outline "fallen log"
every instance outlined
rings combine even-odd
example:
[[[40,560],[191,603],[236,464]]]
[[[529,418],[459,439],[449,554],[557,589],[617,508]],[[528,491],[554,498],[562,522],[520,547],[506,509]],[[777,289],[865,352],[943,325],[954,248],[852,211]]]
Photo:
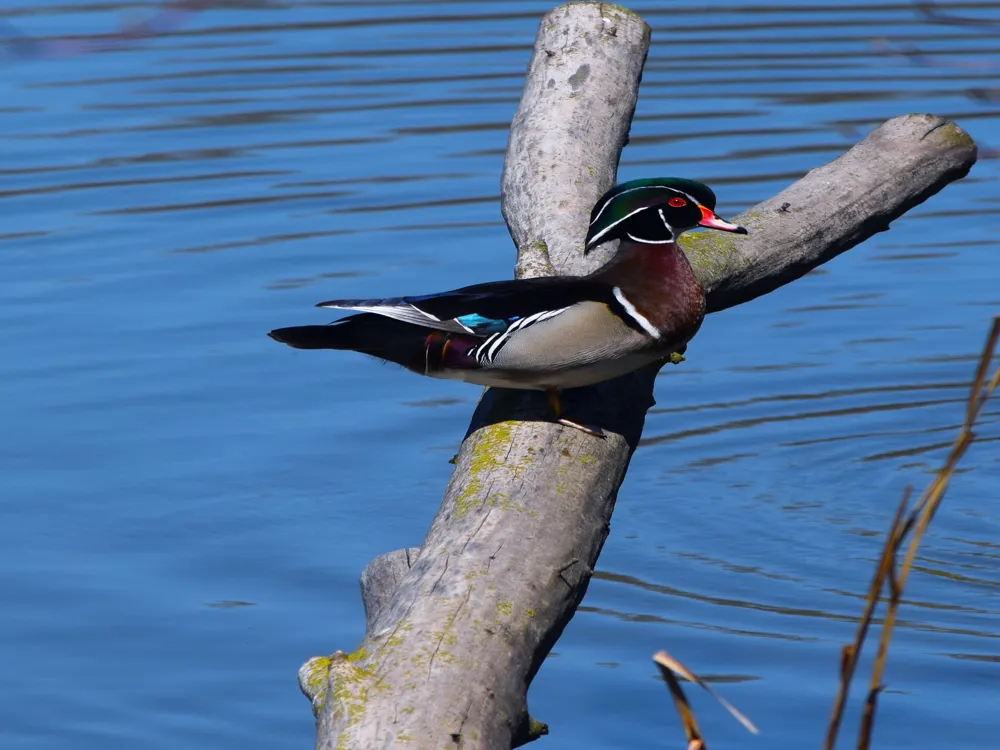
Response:
[[[609,527],[617,492],[639,439],[659,365],[566,396],[566,409],[578,420],[604,428],[606,440],[553,423],[543,394],[492,389],[484,393],[463,443],[444,498],[420,549],[400,550],[373,560],[361,575],[367,635],[354,653],[312,658],[300,669],[300,686],[311,701],[316,718],[318,748],[449,748],[505,750],[536,738],[547,730],[528,716],[525,694],[537,670],[582,600]],[[502,210],[518,250],[516,275],[583,274],[608,258],[613,246],[585,258],[581,252],[590,210],[597,198],[614,183],[620,152],[626,142],[649,41],[649,28],[637,15],[611,4],[571,3],[552,10],[541,22],[519,109],[512,123],[502,182]],[[976,157],[975,143],[956,124],[932,115],[907,115],[889,120],[843,156],[812,171],[779,194],[732,219],[751,230],[748,237],[709,232],[685,235],[681,242],[707,292],[709,312],[717,312],[769,292],[889,227],[890,222],[968,172]]]

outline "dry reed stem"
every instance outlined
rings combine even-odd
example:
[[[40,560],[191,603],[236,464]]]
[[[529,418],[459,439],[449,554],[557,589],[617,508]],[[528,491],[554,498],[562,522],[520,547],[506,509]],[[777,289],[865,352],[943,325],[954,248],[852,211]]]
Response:
[[[720,703],[727,711],[749,731],[754,734],[759,734],[757,727],[743,714],[714,690],[701,678],[671,656],[665,651],[661,650],[652,657],[654,661],[660,669],[664,680],[669,688],[689,741],[688,750],[692,750],[697,742],[699,748],[706,749],[691,707],[676,677],[676,673],[701,687]]]
[[[829,725],[824,750],[834,749],[851,681],[883,587],[888,584],[889,599],[859,729],[857,750],[869,750],[878,696],[883,688],[882,679],[888,647],[895,623],[901,596],[922,538],[941,503],[956,466],[974,440],[973,427],[985,404],[1000,384],[1000,366],[995,370],[989,382],[985,382],[1000,336],[1000,316],[996,316],[981,354],[967,404],[964,423],[943,466],[912,508],[907,512],[910,488],[906,490],[892,523],[866,601],[865,610],[860,620],[854,643],[844,646],[841,656],[840,683]],[[898,570],[896,566],[897,552],[909,534],[906,556]]]
[[[869,589],[864,612],[859,623],[853,644],[844,645],[841,654],[840,682],[824,746],[825,750],[833,750],[838,730],[846,703],[849,687],[859,660],[861,649],[872,621],[879,596],[885,581],[893,567],[894,556],[900,540],[900,526],[913,488],[906,487],[889,530],[883,550]]]
[[[670,692],[688,740],[688,750],[708,750],[703,740],[693,711],[671,665],[675,662],[665,652],[660,650],[653,658],[660,670],[662,677]]]

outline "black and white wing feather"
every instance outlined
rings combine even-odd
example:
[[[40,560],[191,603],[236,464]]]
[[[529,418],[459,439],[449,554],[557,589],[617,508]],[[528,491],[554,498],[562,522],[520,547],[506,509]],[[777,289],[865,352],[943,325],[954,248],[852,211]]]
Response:
[[[355,299],[335,300],[319,303],[320,307],[372,313],[426,328],[455,333],[466,333],[487,338],[496,347],[492,356],[488,348],[480,352],[491,358],[505,343],[505,336],[512,330],[522,329],[558,314],[575,304],[587,301],[595,301],[616,305],[612,287],[605,283],[580,278],[546,277],[486,283],[431,295],[378,299]]]

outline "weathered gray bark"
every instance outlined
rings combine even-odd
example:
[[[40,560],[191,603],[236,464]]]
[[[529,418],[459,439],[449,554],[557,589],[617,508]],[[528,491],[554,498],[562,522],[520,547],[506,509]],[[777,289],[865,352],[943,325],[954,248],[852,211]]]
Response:
[[[356,652],[311,659],[300,671],[300,685],[315,707],[318,748],[509,748],[537,736],[543,729],[528,718],[525,694],[536,671],[582,599],[608,530],[616,495],[640,435],[658,366],[567,395],[567,412],[575,419],[605,428],[606,440],[552,423],[542,394],[489,389],[478,406],[442,503],[420,550],[392,552],[372,562],[362,576],[368,633]],[[590,206],[614,181],[617,162],[628,131],[649,32],[642,19],[614,5],[572,2],[543,18],[519,110],[513,122],[503,178],[503,212],[518,247],[518,274],[581,273],[590,269],[581,252]],[[717,311],[767,293],[884,229],[889,222],[967,172],[976,159],[975,143],[956,125],[931,115],[908,115],[890,120],[836,161],[815,170],[778,195],[735,218],[750,229],[749,238],[704,232],[682,242],[708,292],[710,310]]]

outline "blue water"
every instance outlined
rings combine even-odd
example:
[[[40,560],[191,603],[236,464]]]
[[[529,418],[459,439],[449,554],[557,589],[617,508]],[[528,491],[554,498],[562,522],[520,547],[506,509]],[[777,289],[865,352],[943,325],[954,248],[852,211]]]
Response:
[[[309,656],[354,648],[364,631],[356,577],[372,556],[420,542],[440,499],[479,390],[418,377],[347,353],[292,352],[263,336],[272,327],[329,320],[311,305],[322,299],[426,292],[510,276],[514,257],[498,206],[501,160],[538,21],[549,2],[333,2],[222,5],[153,40],[98,54],[26,57],[0,50],[0,704],[0,748],[307,748],[313,740],[312,716],[296,685],[296,668]],[[744,4],[634,5],[655,29],[630,145],[622,156],[621,179],[670,173],[703,179],[717,190],[722,215],[734,215],[847,149],[885,118],[917,110],[956,118],[984,152],[973,172],[871,240],[786,288],[708,320],[683,365],[664,371],[588,597],[531,687],[530,710],[553,731],[538,748],[681,747],[682,733],[650,657],[662,647],[708,678],[764,731],[751,738],[704,694],[692,696],[709,744],[716,748],[820,746],[835,687],[839,646],[851,638],[883,533],[904,485],[926,483],[961,420],[966,390],[990,317],[1000,311],[1000,263],[997,259],[1000,3],[943,3],[938,8],[987,23],[934,23],[910,3]],[[992,405],[921,553],[891,650],[875,740],[880,750],[938,744],[992,749],[1000,732],[999,405]],[[5,0],[0,17],[28,36],[101,34],[153,6]],[[842,746],[852,746],[857,689]]]

